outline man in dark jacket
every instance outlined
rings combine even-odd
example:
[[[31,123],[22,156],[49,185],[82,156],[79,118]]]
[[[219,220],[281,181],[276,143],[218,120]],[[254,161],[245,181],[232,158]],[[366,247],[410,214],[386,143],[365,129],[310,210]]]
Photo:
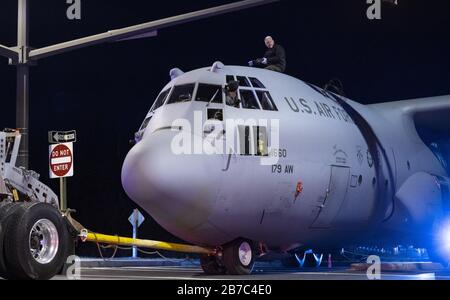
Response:
[[[280,45],[276,44],[274,40],[271,36],[265,37],[265,44],[268,49],[265,54],[263,58],[257,59],[249,62],[249,66],[254,67],[252,66],[264,68],[270,70],[279,72],[284,73],[286,68],[286,54],[284,48]]]

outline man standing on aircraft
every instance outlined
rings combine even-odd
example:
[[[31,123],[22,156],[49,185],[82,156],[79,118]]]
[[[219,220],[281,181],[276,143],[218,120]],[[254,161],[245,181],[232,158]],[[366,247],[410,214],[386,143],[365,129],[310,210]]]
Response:
[[[274,40],[270,35],[265,38],[265,44],[268,49],[265,54],[263,58],[261,58],[254,60],[248,62],[250,67],[256,66],[255,67],[265,68],[265,69],[279,72],[284,73],[286,68],[286,54],[284,48],[280,45],[276,44]]]

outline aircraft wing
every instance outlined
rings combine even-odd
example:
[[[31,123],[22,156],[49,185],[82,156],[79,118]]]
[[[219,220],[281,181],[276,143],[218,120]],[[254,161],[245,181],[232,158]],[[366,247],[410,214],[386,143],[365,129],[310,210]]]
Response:
[[[434,131],[443,132],[450,132],[450,107],[450,95],[445,96],[415,99],[384,103],[368,105],[384,115],[389,115],[394,114],[400,117],[406,118],[407,120],[412,122],[416,127],[426,128]]]

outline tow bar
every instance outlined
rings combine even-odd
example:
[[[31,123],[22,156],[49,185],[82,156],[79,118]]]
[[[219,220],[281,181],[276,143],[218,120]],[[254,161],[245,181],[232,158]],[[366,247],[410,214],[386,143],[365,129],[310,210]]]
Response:
[[[204,247],[189,245],[174,243],[170,243],[158,241],[139,239],[99,234],[98,233],[90,232],[83,228],[80,232],[79,237],[82,242],[89,242],[105,244],[117,246],[125,246],[129,247],[133,246],[157,250],[162,250],[176,252],[198,254],[215,255],[217,254],[217,250],[213,248]]]

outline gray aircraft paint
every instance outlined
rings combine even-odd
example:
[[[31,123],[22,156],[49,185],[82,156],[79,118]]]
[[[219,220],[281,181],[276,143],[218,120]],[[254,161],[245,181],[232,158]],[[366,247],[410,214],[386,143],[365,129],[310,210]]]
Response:
[[[122,175],[123,186],[128,195],[168,231],[191,243],[214,246],[223,244],[240,237],[267,243],[271,248],[288,249],[295,245],[338,247],[350,241],[365,239],[374,232],[403,232],[408,235],[420,225],[423,232],[430,231],[434,220],[442,214],[442,198],[433,179],[436,175],[447,179],[447,174],[432,152],[422,141],[415,130],[414,115],[419,112],[440,110],[450,112],[450,96],[365,106],[340,96],[340,104],[332,96],[290,76],[266,70],[236,66],[223,66],[218,68],[206,68],[178,74],[163,90],[186,83],[205,83],[225,86],[225,75],[254,77],[260,80],[270,92],[279,111],[272,111],[240,109],[221,104],[211,103],[208,108],[223,108],[224,119],[279,119],[280,148],[286,150],[288,156],[280,158],[277,164],[282,166],[281,173],[273,172],[272,166],[261,166],[259,157],[235,155],[173,155],[170,147],[171,141],[178,132],[171,129],[174,120],[182,118],[192,121],[196,110],[206,114],[207,103],[192,101],[185,103],[167,104],[149,113],[147,117],[152,117],[140,140],[129,153],[124,163]],[[418,197],[418,193],[401,187],[417,186],[418,182],[432,196],[425,199]],[[303,192],[295,198],[298,181],[303,185]],[[371,131],[379,141],[367,144]],[[361,130],[363,124],[368,124],[370,128]]]

